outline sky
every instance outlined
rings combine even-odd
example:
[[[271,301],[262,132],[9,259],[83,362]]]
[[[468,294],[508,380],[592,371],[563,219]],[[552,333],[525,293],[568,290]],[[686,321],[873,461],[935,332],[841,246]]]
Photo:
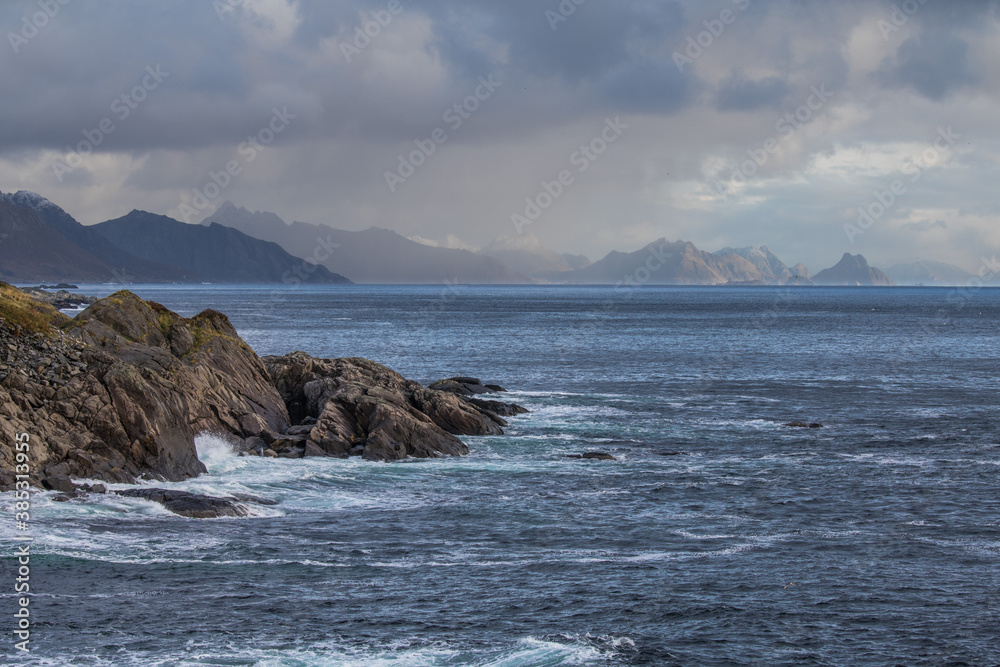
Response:
[[[197,223],[224,202],[353,231],[376,225],[427,239],[452,238],[478,248],[498,237],[532,233],[552,248],[599,258],[611,250],[633,251],[661,237],[691,241],[704,250],[767,245],[789,265],[803,261],[813,272],[834,264],[844,252],[862,253],[876,266],[921,258],[953,263],[973,272],[1000,248],[1000,122],[1000,10],[992,1],[620,0],[178,0],[156,3],[127,0],[0,0],[0,191],[38,191],[88,225],[141,209]]]

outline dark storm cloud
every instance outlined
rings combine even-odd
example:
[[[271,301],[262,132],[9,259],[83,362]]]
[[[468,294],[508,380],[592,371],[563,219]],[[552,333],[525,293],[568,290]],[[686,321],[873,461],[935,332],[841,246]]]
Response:
[[[386,108],[396,104],[418,124],[432,120],[452,97],[463,93],[481,75],[501,71],[510,89],[517,88],[539,124],[563,122],[591,114],[595,109],[670,112],[688,103],[690,83],[674,71],[668,54],[657,51],[685,26],[684,12],[678,3],[623,2],[612,5],[593,2],[582,5],[554,30],[545,10],[559,11],[559,2],[403,2],[405,18],[423,15],[434,25],[429,46],[450,78],[448,95],[430,90],[378,99],[366,94],[360,70],[337,58],[317,64],[315,55],[324,38],[348,39],[354,28],[386,8],[387,2],[335,3],[304,0],[296,5],[301,22],[284,48],[269,50],[239,28],[241,19],[266,30],[267,17],[248,18],[243,6],[219,16],[211,1],[176,0],[167,6],[144,3],[115,3],[113,15],[81,2],[71,3],[16,54],[6,48],[0,50],[0,88],[21,93],[0,99],[0,116],[9,121],[0,128],[0,148],[62,148],[79,140],[80,133],[106,116],[112,102],[140,82],[145,66],[158,64],[171,74],[160,95],[151,94],[126,125],[122,123],[104,148],[116,151],[195,147],[229,142],[252,129],[273,106],[308,100],[324,109],[313,120],[312,135],[336,136],[346,129],[392,138],[401,122]],[[31,3],[8,3],[0,7],[0,23],[15,27]],[[483,45],[485,37],[505,50],[503,58]]]
[[[721,84],[717,97],[716,106],[719,111],[750,111],[765,107],[776,107],[782,102],[788,92],[788,84],[780,78],[775,76],[767,77],[756,81],[747,79],[742,72],[738,71],[733,73]]]
[[[932,33],[908,39],[901,47],[897,56],[884,63],[879,73],[879,82],[888,87],[911,87],[922,95],[933,100],[940,100],[961,87],[977,83],[981,77],[970,62],[967,44],[957,37]]]

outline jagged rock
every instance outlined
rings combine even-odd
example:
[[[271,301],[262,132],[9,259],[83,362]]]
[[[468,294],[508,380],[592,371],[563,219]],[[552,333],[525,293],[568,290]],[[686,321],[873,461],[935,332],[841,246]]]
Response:
[[[454,393],[424,387],[375,362],[363,359],[315,359],[301,351],[282,357],[266,357],[264,361],[287,405],[291,419],[299,422],[315,419],[315,424],[309,431],[308,440],[329,455],[336,457],[360,455],[369,460],[394,461],[409,457],[422,458],[468,454],[468,447],[455,436],[460,435],[500,435],[506,422],[493,411],[482,409]]]
[[[195,494],[183,491],[141,488],[114,492],[118,495],[125,497],[140,498],[159,503],[175,514],[191,518],[247,517],[250,513],[247,509],[234,500]]]
[[[61,284],[53,287],[43,285],[39,287],[30,287],[22,288],[22,291],[36,299],[52,306],[57,309],[68,309],[91,304],[97,301],[96,297],[91,297],[78,294],[70,293]],[[60,291],[54,292],[46,291],[50,289],[57,289]],[[73,285],[67,288],[76,289]]]
[[[479,378],[463,377],[460,376],[438,381],[429,385],[430,389],[452,393],[464,396],[470,396],[479,394],[492,393],[496,391],[506,391],[497,385],[486,386]],[[497,387],[493,390],[489,387]]]
[[[314,443],[312,442],[307,442],[305,448],[304,453],[304,457],[308,458],[313,457],[326,457],[329,455]]]
[[[42,477],[63,476],[129,484],[141,476],[176,481],[197,475],[206,470],[197,457],[193,438],[201,432],[213,432],[238,438],[284,431],[289,427],[287,411],[260,359],[238,336],[226,317],[209,310],[189,320],[125,291],[97,302],[73,320],[5,285],[0,285],[0,351],[5,351],[8,371],[0,371],[0,468],[12,469],[16,434],[31,434],[31,467]],[[2,477],[0,487],[7,490],[14,480]]]
[[[68,494],[75,491],[76,487],[69,477],[62,475],[48,477],[42,480],[42,485],[47,489]]]
[[[7,285],[0,283],[0,490],[13,489],[14,444],[19,433],[32,435],[31,464],[41,478],[89,478],[115,483],[133,483],[140,477],[177,481],[205,472],[194,447],[194,436],[207,432],[229,439],[238,453],[288,458],[361,456],[378,461],[465,455],[469,449],[457,435],[500,435],[506,423],[500,415],[520,414],[524,408],[496,401],[482,401],[463,394],[503,390],[473,378],[453,378],[450,392],[425,387],[366,359],[314,359],[303,352],[262,360],[241,339],[225,315],[209,310],[188,319],[124,290],[95,303],[73,320]]]
[[[468,397],[465,400],[484,411],[488,411],[500,416],[508,417],[530,412],[527,409],[519,405],[512,403]]]

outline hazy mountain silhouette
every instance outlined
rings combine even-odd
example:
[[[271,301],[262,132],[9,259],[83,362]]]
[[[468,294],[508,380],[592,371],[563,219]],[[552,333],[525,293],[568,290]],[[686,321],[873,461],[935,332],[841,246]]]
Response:
[[[498,260],[465,250],[434,247],[415,242],[391,230],[373,227],[363,231],[345,231],[322,225],[299,222],[289,224],[273,213],[254,212],[227,202],[203,221],[202,225],[216,222],[242,231],[253,236],[277,243],[291,254],[308,259],[313,259],[359,283],[384,284],[523,284],[532,282],[527,277],[510,269]]]
[[[117,247],[143,259],[173,265],[186,272],[185,279],[215,282],[296,284],[301,283],[326,284],[348,284],[349,280],[321,266],[315,266],[289,254],[277,244],[255,238],[240,231],[217,224],[206,226],[187,224],[171,218],[133,209],[127,216],[95,225],[94,230]]]
[[[555,282],[581,284],[616,284],[620,283],[713,285],[732,283],[755,283],[766,284],[780,282],[792,274],[790,270],[768,251],[745,249],[738,251],[728,249],[715,254],[700,250],[691,243],[682,241],[670,242],[665,239],[660,239],[640,250],[630,253],[613,251],[600,260],[582,269],[565,272],[544,272],[537,275]]]
[[[491,257],[500,261],[513,270],[527,276],[532,276],[544,272],[558,272],[569,271],[584,268],[592,263],[584,256],[559,253],[546,246],[532,234],[525,234],[515,236],[499,237],[480,250],[479,254]]]
[[[895,284],[885,273],[878,269],[870,266],[865,258],[861,254],[855,255],[846,252],[837,265],[819,272],[812,278],[817,285],[849,285],[872,286],[891,286]]]
[[[972,274],[959,267],[950,264],[925,260],[921,260],[911,263],[902,263],[894,265],[884,271],[896,283],[902,285],[964,285],[973,278]]]

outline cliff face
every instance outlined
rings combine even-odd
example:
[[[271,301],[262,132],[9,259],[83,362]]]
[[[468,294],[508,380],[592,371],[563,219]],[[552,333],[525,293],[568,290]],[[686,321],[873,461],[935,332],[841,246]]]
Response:
[[[193,443],[195,434],[206,431],[241,436],[287,428],[288,413],[260,360],[238,336],[224,315],[208,311],[188,320],[124,291],[97,302],[60,329],[19,332],[8,317],[0,321],[0,336],[8,358],[0,378],[0,431],[4,440],[0,455],[5,471],[13,470],[11,444],[16,433],[28,433],[32,439],[32,472],[38,479],[62,475],[131,483],[140,475],[176,481],[204,472]]]
[[[30,466],[33,483],[64,476],[130,483],[141,477],[179,481],[205,472],[196,452],[194,436],[205,432],[226,436],[239,451],[288,457],[357,455],[373,461],[468,454],[467,446],[455,436],[500,434],[505,423],[492,408],[511,407],[501,403],[476,405],[470,400],[448,392],[427,389],[376,363],[361,359],[321,360],[299,353],[262,360],[239,336],[225,315],[210,310],[188,319],[124,290],[97,302],[72,320],[10,286],[0,284],[0,491],[13,488],[17,433],[31,435]]]

